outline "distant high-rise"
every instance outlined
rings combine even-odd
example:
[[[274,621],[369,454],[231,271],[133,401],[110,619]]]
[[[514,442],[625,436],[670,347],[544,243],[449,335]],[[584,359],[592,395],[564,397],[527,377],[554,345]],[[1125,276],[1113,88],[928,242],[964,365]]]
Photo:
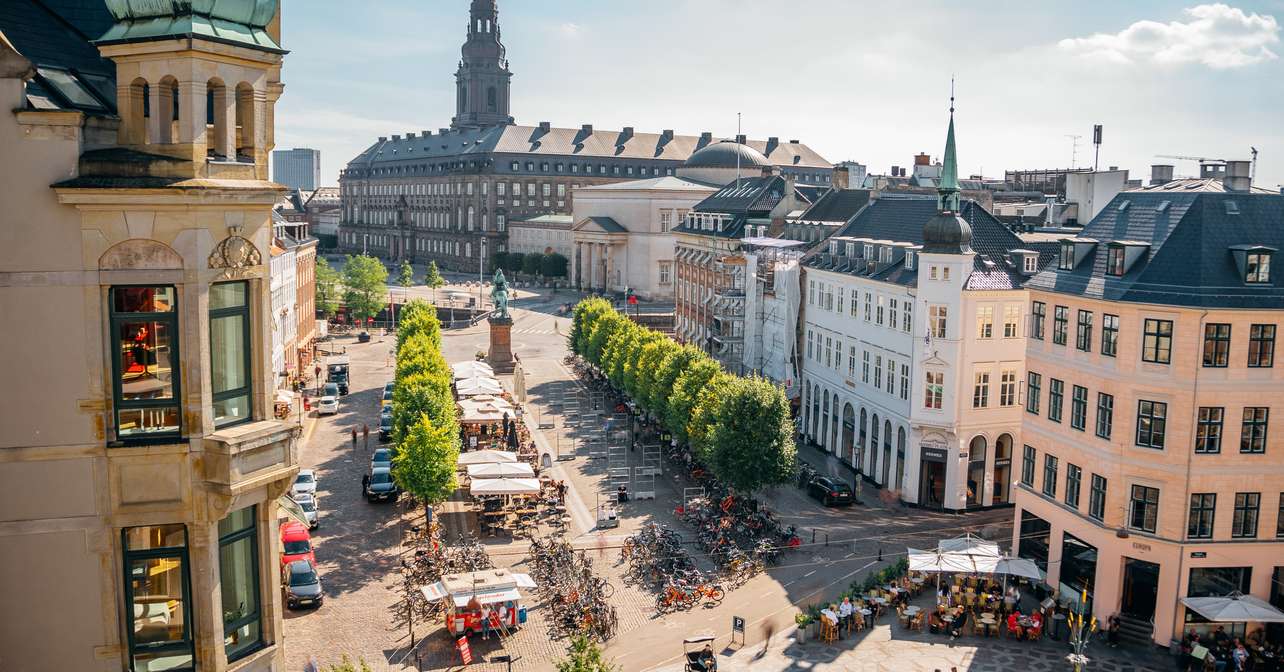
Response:
[[[277,150],[272,152],[272,171],[273,181],[294,189],[315,190],[320,182],[320,154],[319,150],[304,148],[296,148],[288,150]]]

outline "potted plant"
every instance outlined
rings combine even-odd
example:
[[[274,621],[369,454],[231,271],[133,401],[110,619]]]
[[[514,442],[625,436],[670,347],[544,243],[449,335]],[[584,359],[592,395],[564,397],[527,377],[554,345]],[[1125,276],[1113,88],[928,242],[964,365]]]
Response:
[[[811,616],[806,613],[799,613],[795,615],[796,633],[798,643],[805,643],[808,638],[808,631],[812,621]]]
[[[819,634],[819,630],[822,606],[817,604],[811,604],[807,610],[809,619],[808,626],[808,631],[809,637],[813,639],[817,638]]]

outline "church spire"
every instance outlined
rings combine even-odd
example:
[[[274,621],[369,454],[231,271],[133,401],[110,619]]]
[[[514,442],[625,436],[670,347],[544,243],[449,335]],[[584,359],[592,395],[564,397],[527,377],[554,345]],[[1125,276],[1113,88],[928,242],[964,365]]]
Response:
[[[509,95],[511,78],[504,45],[500,40],[497,0],[471,0],[467,38],[462,48],[460,65],[456,75],[457,101],[456,115],[451,123],[453,128],[475,128],[514,123],[509,111]]]
[[[949,110],[950,116],[942,168],[938,186],[938,210],[959,213],[960,201],[954,123],[954,82],[952,78],[951,87],[950,106]]]

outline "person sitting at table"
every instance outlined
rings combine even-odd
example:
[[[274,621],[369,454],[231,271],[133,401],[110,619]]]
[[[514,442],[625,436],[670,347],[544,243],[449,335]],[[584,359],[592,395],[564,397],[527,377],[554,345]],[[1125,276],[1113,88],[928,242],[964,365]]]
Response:
[[[933,611],[929,618],[929,631],[933,634],[940,634],[944,629],[944,624],[939,611]]]
[[[1015,609],[1008,617],[1007,622],[1007,627],[1009,635],[1020,639],[1023,635],[1019,620],[1022,616],[1022,615],[1019,609]]]
[[[968,619],[968,613],[964,608],[959,608],[956,613],[954,619],[951,624],[951,640],[960,637]]]
[[[1217,625],[1213,633],[1213,640],[1217,647],[1224,648],[1230,644],[1230,638],[1225,631],[1223,626]]]
[[[1041,635],[1041,630],[1043,622],[1043,618],[1041,612],[1036,611],[1031,614],[1030,618],[1031,624],[1028,631],[1029,640],[1037,640]]]
[[[842,627],[850,631],[852,624],[852,620],[854,609],[849,597],[844,597],[842,602],[839,606],[838,613]]]
[[[1119,639],[1119,635],[1121,624],[1118,614],[1113,614],[1108,618],[1107,633],[1107,644],[1112,647],[1117,647]]]
[[[1236,637],[1231,655],[1231,659],[1234,665],[1235,672],[1244,672],[1248,663],[1249,655],[1247,650],[1242,642]]]

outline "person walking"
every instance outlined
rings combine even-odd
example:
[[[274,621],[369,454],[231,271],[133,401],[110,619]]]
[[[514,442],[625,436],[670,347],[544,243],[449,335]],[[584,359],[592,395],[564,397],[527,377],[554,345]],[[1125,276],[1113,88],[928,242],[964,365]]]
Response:
[[[355,454],[357,448],[357,431],[355,427],[351,429],[352,448]]]
[[[368,452],[369,446],[369,429],[368,424],[363,423],[362,430],[362,434],[364,445],[364,450]]]

